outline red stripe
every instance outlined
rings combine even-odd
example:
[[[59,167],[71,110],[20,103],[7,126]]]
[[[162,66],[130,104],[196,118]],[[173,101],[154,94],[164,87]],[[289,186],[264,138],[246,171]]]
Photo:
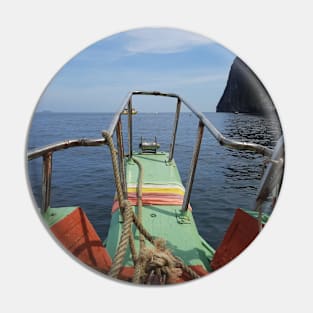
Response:
[[[142,201],[143,205],[173,205],[180,206],[183,204],[183,200],[173,199],[159,198],[159,199],[152,197],[154,198],[145,198],[143,197]],[[113,213],[119,209],[119,204],[118,200],[116,200],[113,202],[112,209],[112,213]],[[128,199],[134,207],[138,205],[137,200],[137,198],[128,198]],[[188,210],[190,210],[191,212],[192,209],[189,203]]]

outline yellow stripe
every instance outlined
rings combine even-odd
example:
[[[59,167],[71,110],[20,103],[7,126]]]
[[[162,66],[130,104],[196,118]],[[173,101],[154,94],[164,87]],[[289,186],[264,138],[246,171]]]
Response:
[[[184,191],[179,188],[145,188],[145,186],[142,190],[143,194],[145,192],[158,193],[162,193],[175,194],[184,195]],[[128,188],[128,192],[135,192],[137,191],[136,188]]]

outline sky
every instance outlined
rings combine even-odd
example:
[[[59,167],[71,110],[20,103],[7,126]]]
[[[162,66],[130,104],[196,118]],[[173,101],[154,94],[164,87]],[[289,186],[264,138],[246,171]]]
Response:
[[[142,28],[120,33],[99,41],[83,50],[66,63],[50,82],[39,100],[36,110],[40,111],[47,110],[57,112],[114,112],[119,108],[129,91],[137,90],[169,92],[176,93],[203,112],[215,112],[217,104],[224,90],[231,65],[234,59],[235,55],[222,46],[201,35],[172,28]],[[167,112],[174,111],[176,107],[173,99],[149,96],[134,96],[133,105],[139,112]],[[182,106],[182,112],[186,110]]]

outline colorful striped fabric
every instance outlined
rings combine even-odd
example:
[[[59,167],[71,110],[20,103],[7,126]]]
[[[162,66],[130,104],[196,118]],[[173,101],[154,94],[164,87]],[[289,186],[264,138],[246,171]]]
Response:
[[[142,188],[142,201],[143,205],[182,205],[185,190],[183,186],[179,185],[166,185],[144,184]],[[137,185],[128,184],[128,199],[133,205],[137,205]],[[112,209],[112,213],[115,212],[119,208],[119,204],[117,198],[115,197]],[[188,209],[191,210],[190,204]]]

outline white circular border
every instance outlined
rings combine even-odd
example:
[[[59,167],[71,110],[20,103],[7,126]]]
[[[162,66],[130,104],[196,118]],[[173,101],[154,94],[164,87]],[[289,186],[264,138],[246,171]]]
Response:
[[[91,1],[85,4],[76,1],[58,2],[47,1],[43,3],[31,0],[24,3],[9,2],[1,14],[1,32],[3,55],[1,61],[3,89],[2,96],[2,133],[4,137],[1,167],[3,196],[1,239],[2,260],[1,275],[6,296],[0,305],[11,310],[42,309],[51,312],[58,309],[82,312],[94,310],[134,310],[138,308],[138,301],[142,301],[138,311],[182,310],[187,312],[197,309],[225,311],[237,310],[241,312],[262,311],[268,307],[272,309],[311,308],[309,292],[304,285],[306,276],[312,276],[311,262],[313,258],[306,252],[310,246],[312,211],[312,206],[308,200],[310,182],[304,176],[312,174],[312,168],[309,164],[312,147],[300,148],[305,142],[301,131],[313,134],[309,117],[312,112],[309,95],[311,74],[307,69],[312,67],[309,31],[312,27],[309,15],[310,9],[304,2],[301,7],[280,1],[263,1],[261,5],[245,1],[228,2],[224,1],[194,1],[186,5],[178,1],[159,1],[154,3],[134,0],[129,3],[117,0],[110,3]],[[270,93],[280,116],[286,141],[286,170],[282,191],[275,211],[268,225],[260,237],[236,260],[210,276],[190,283],[164,289],[138,288],[104,279],[74,262],[52,239],[44,228],[35,212],[26,181],[25,164],[25,145],[28,128],[33,111],[40,95],[54,74],[76,53],[96,41],[117,32],[144,26],[160,26],[175,27],[200,33],[220,43],[242,58],[256,73]]]

